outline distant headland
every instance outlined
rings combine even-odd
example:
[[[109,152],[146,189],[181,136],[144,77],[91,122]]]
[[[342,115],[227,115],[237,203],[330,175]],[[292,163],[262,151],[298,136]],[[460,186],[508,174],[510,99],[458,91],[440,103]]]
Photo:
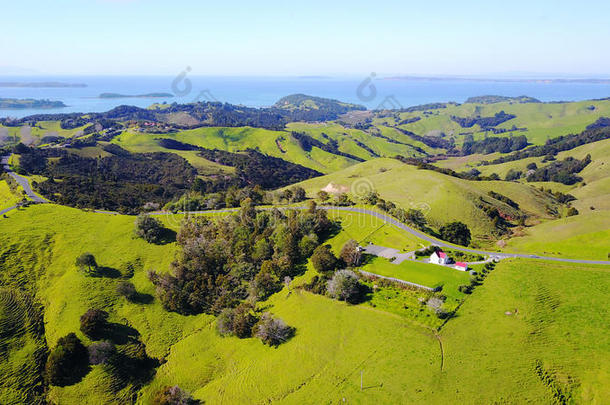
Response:
[[[35,99],[24,99],[4,98],[0,98],[0,109],[44,109],[61,108],[68,107],[61,101],[55,101],[44,99],[39,100]]]

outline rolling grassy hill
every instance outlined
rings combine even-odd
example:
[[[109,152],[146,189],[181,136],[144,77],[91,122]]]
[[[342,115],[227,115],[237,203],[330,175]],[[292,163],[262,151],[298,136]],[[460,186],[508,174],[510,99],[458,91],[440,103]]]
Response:
[[[496,127],[508,131],[495,136],[506,136],[510,133],[517,135],[526,135],[529,141],[534,144],[543,144],[547,139],[562,135],[581,132],[588,125],[600,118],[610,116],[610,100],[588,100],[588,101],[557,103],[517,103],[505,102],[490,104],[476,104],[466,103],[459,105],[450,105],[446,108],[430,110],[426,113],[422,112],[400,113],[400,120],[419,117],[418,121],[398,126],[420,135],[426,135],[438,131],[455,136],[459,145],[463,140],[464,136],[459,134],[472,133],[475,139],[481,139],[485,136],[494,136],[491,132],[482,131],[479,125],[475,124],[472,128],[463,128],[450,118],[452,116],[465,117],[478,116],[485,117],[492,116],[501,111],[516,115],[516,118],[506,121]],[[527,129],[523,131],[510,131],[514,127]],[[395,119],[390,124],[397,124]],[[387,123],[387,119],[379,122]]]
[[[175,250],[174,244],[151,245],[132,236],[134,217],[91,213],[53,205],[40,205],[9,213],[8,218],[0,220],[0,252],[1,262],[0,323],[15,325],[21,332],[0,339],[8,355],[0,359],[0,400],[4,403],[35,396],[40,384],[35,353],[46,344],[53,346],[59,337],[73,331],[85,342],[89,342],[78,329],[80,315],[89,307],[103,308],[110,313],[110,321],[136,329],[148,355],[166,359],[145,387],[118,385],[116,378],[101,366],[94,366],[84,379],[73,386],[50,388],[47,399],[56,403],[125,403],[139,392],[136,402],[146,404],[161,387],[178,384],[206,403],[250,403],[269,402],[292,403],[348,402],[353,403],[491,402],[495,401],[549,403],[557,392],[578,402],[601,403],[607,398],[610,349],[603,309],[608,288],[608,268],[515,260],[500,263],[464,303],[457,316],[436,334],[401,310],[391,289],[381,288],[382,299],[354,306],[296,289],[280,291],[264,304],[267,309],[297,328],[296,336],[276,349],[265,346],[255,339],[220,338],[214,329],[214,318],[207,315],[185,316],[164,311],[156,298],[149,303],[129,303],[114,292],[118,282],[129,278],[140,293],[154,295],[154,288],[145,276],[148,269],[166,270]],[[106,269],[103,277],[87,277],[75,269],[74,257],[84,251],[91,251]],[[360,231],[348,217],[338,213],[350,235],[337,234],[330,242],[336,250],[346,238],[365,235],[373,226],[364,226]],[[44,341],[24,316],[36,302],[44,306],[39,313],[44,316]],[[170,216],[160,218],[169,226],[176,228],[178,217]],[[383,242],[384,233],[368,237],[377,243]],[[366,265],[378,268],[395,265],[372,263]],[[360,389],[361,371],[364,390]]]
[[[331,183],[344,186],[353,194],[361,195],[366,191],[375,190],[385,199],[393,202],[406,209],[411,208],[422,209],[432,226],[437,228],[448,222],[459,220],[467,224],[478,238],[482,240],[493,232],[493,226],[490,219],[477,206],[478,198],[482,197],[504,210],[509,209],[506,205],[488,196],[488,191],[496,191],[508,197],[519,204],[520,208],[536,218],[547,219],[546,204],[554,204],[549,197],[529,185],[492,181],[469,181],[426,170],[419,170],[413,166],[404,164],[396,160],[380,158],[358,164],[332,174],[307,180],[298,184],[306,190],[309,197],[315,198],[317,192]]]
[[[132,152],[173,151],[162,148],[158,145],[157,139],[166,138],[210,149],[220,149],[232,152],[244,150],[248,148],[257,149],[266,154],[286,160],[323,172],[329,172],[349,166],[355,162],[351,159],[329,153],[314,147],[311,152],[307,153],[301,149],[296,140],[292,139],[287,132],[245,127],[239,128],[205,127],[192,130],[182,131],[175,134],[151,134],[128,132],[124,133],[111,141]],[[191,160],[195,166],[199,165],[196,160]]]
[[[563,218],[548,222],[526,229],[525,235],[508,240],[507,251],[518,252],[534,252],[550,256],[577,258],[589,258],[593,260],[608,260],[610,256],[610,211],[596,211],[585,212],[575,216]]]

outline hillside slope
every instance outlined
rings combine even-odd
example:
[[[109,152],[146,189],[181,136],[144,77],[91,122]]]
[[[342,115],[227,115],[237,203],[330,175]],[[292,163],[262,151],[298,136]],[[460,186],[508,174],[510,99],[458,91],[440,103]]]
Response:
[[[0,290],[1,322],[18,326],[20,335],[14,341],[0,335],[0,341],[10,354],[0,360],[0,402],[30,402],[40,383],[36,351],[69,332],[75,332],[85,343],[90,343],[79,330],[79,317],[87,308],[96,307],[109,311],[111,321],[136,331],[148,354],[165,360],[140,390],[138,384],[121,384],[110,371],[97,364],[78,384],[49,388],[47,400],[55,404],[150,402],[158,389],[176,384],[206,403],[343,403],[431,403],[470,402],[547,403],[557,400],[557,392],[577,403],[602,403],[608,394],[607,380],[610,349],[604,311],[609,278],[607,266],[588,266],[515,260],[500,263],[466,301],[456,319],[450,321],[437,336],[407,319],[371,305],[350,305],[296,289],[290,292],[285,288],[266,302],[264,307],[298,329],[294,338],[276,348],[264,346],[256,339],[222,338],[216,333],[214,317],[207,315],[180,315],[163,310],[146,275],[148,269],[166,270],[176,250],[174,244],[152,245],[132,237],[134,217],[90,213],[49,204],[12,212],[0,222],[0,262],[2,286],[14,291]],[[90,250],[107,270],[103,277],[87,277],[75,268],[74,256]],[[44,327],[42,341],[24,317],[32,301],[23,300],[24,294],[43,305]],[[116,284],[128,278],[141,294],[151,296],[151,301],[131,303],[116,294]],[[165,217],[163,222],[175,228],[177,218]]]
[[[476,237],[480,239],[489,239],[495,229],[490,218],[478,207],[480,197],[500,209],[508,212],[510,208],[506,204],[489,197],[488,192],[493,191],[501,193],[519,204],[521,210],[536,218],[548,218],[545,206],[555,203],[548,196],[528,185],[495,181],[469,181],[426,170],[419,170],[413,166],[402,163],[394,159],[380,158],[358,164],[332,174],[311,179],[298,184],[306,190],[309,197],[315,198],[317,192],[331,183],[344,187],[353,195],[362,195],[367,191],[375,190],[385,199],[393,202],[405,209],[414,208],[423,210],[430,224],[436,228],[452,221],[462,221],[470,227]]]

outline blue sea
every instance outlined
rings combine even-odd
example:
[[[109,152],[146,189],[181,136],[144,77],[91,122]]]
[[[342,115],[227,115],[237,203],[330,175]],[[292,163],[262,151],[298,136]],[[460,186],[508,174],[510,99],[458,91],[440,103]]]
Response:
[[[28,76],[0,76],[0,82],[47,82],[82,83],[88,86],[80,88],[64,87],[58,88],[0,87],[0,98],[23,98],[46,99],[63,101],[68,107],[56,109],[39,109],[0,110],[0,117],[21,117],[38,113],[103,112],[120,105],[133,105],[145,108],[155,102],[182,103],[197,101],[218,101],[253,107],[270,106],[283,96],[299,93],[335,99],[364,105],[369,108],[399,108],[434,102],[463,102],[470,96],[489,95],[518,96],[525,95],[537,98],[543,101],[575,101],[610,97],[610,84],[541,82],[529,82],[467,81],[451,79],[433,80],[394,80],[378,77],[230,77],[190,76],[187,71],[178,76],[71,76],[36,77]],[[131,95],[154,93],[170,93],[176,95],[171,98],[141,98],[99,99],[100,93],[117,93]]]

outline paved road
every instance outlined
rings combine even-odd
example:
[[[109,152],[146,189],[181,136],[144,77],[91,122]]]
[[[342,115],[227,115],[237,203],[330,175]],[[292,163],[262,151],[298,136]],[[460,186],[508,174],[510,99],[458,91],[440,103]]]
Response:
[[[12,171],[8,163],[11,156],[4,156],[0,158],[0,162],[5,170],[23,189],[27,195],[33,202],[38,203],[48,203],[47,200],[35,194],[29,183],[28,179],[19,175]],[[13,206],[0,211],[0,215],[1,215],[18,207],[17,206]]]
[[[588,264],[599,264],[610,265],[610,261],[589,260],[571,259],[541,256],[529,254],[519,254],[492,252],[481,250],[471,249],[455,245],[439,240],[421,232],[402,223],[394,218],[378,212],[361,208],[351,207],[328,207],[324,206],[319,208],[354,212],[367,214],[382,220],[395,226],[435,245],[465,252],[491,256],[499,259],[506,258],[525,258],[564,262]]]
[[[396,219],[385,214],[363,208],[351,207],[325,206],[319,206],[318,208],[326,210],[332,210],[345,211],[364,214],[371,216],[393,225],[419,238],[438,246],[475,254],[488,255],[494,258],[502,259],[507,258],[524,258],[573,263],[610,265],[610,261],[572,259],[542,256],[530,254],[518,254],[493,252],[462,247],[434,238],[401,222]],[[50,202],[45,199],[36,195],[33,191],[29,183],[28,179],[18,175],[11,170],[8,164],[9,156],[5,156],[1,158],[1,162],[5,169],[23,188],[28,196],[36,203],[45,203]],[[193,214],[219,213],[236,211],[238,209],[222,209],[220,210],[215,210],[191,212]],[[307,209],[307,207],[282,207],[281,209]],[[113,212],[101,211],[94,212],[105,214],[117,214]],[[0,215],[15,208],[11,207],[0,212]],[[167,215],[167,213],[158,212],[153,215]],[[271,208],[262,208],[265,209],[273,209]]]
[[[378,219],[391,224],[419,238],[429,242],[434,245],[464,252],[490,256],[492,258],[502,259],[509,258],[523,258],[572,263],[610,265],[610,261],[573,259],[541,256],[532,254],[524,254],[504,253],[472,249],[456,245],[437,239],[407,225],[390,216],[374,211],[362,208],[352,207],[326,206],[318,206],[319,209],[330,210],[345,211],[364,214],[372,216]],[[220,209],[218,210],[199,211],[191,212],[189,214],[203,214],[233,212],[239,209]],[[282,210],[289,209],[309,209],[306,207],[277,207]],[[160,212],[153,213],[153,215],[171,215],[171,214]],[[271,208],[261,208],[264,209],[273,209]]]

